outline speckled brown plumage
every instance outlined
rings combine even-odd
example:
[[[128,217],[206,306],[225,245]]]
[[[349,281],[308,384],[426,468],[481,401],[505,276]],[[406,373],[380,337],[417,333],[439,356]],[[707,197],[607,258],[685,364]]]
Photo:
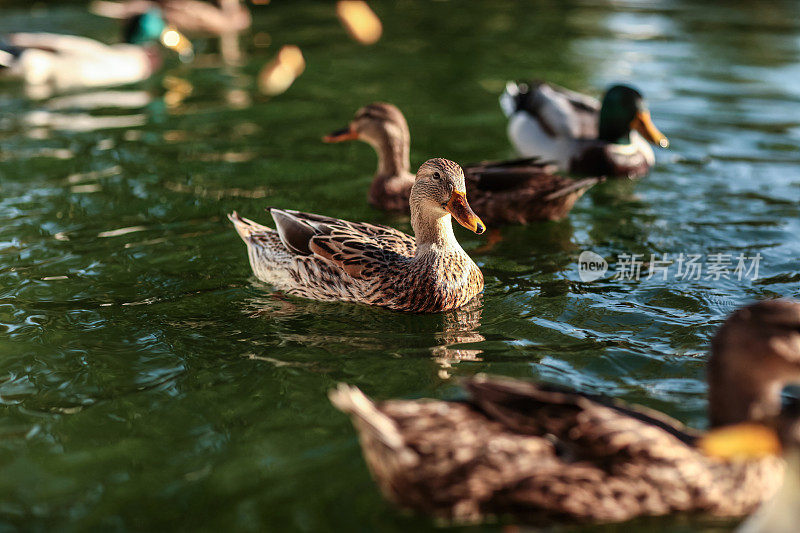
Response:
[[[288,293],[317,300],[358,302],[411,312],[436,312],[461,307],[483,290],[483,277],[480,270],[459,245],[452,232],[451,213],[461,223],[480,233],[485,229],[469,208],[464,195],[464,178],[460,166],[448,160],[432,159],[421,166],[412,194],[412,224],[416,238],[389,227],[364,223],[355,223],[324,216],[287,210],[270,209],[276,224],[275,230],[233,214],[229,217],[247,246],[251,267],[258,278]]]
[[[595,178],[575,180],[555,174],[555,167],[532,157],[510,161],[484,162],[464,167],[471,203],[480,217],[490,224],[525,224],[540,220],[557,220],[566,216],[580,197],[592,186],[602,180]],[[352,122],[347,128],[326,137],[327,142],[358,139],[371,144],[378,154],[378,168],[369,191],[368,198],[371,204],[381,209],[392,211],[406,211],[414,177],[409,171],[410,132],[405,118],[396,106],[386,103],[372,103],[358,110]]]
[[[660,515],[683,511],[707,513],[718,516],[741,516],[751,512],[778,489],[784,465],[777,457],[730,462],[707,456],[695,446],[699,433],[658,412],[607,399],[507,378],[474,377],[463,383],[470,398],[462,403],[427,400],[372,402],[357,389],[342,385],[330,395],[337,408],[352,415],[368,465],[385,496],[403,506],[457,521],[475,521],[490,515],[510,513],[527,520],[620,521],[643,515]],[[773,416],[780,407],[780,385],[800,378],[800,303],[773,301],[749,306],[730,317],[715,341],[716,367],[771,368],[773,373],[766,376],[736,371],[722,374],[737,381],[723,381],[724,391],[712,386],[710,403],[724,407],[725,391],[732,395],[743,390],[758,390],[743,421],[759,416]],[[738,341],[749,338],[746,367],[740,357],[747,355],[724,341]]]

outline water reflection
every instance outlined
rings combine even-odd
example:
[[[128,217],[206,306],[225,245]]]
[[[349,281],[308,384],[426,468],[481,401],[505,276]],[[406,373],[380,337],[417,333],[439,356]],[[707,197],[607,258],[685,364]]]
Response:
[[[431,348],[434,359],[441,367],[438,376],[442,379],[447,379],[451,376],[448,370],[455,364],[464,361],[480,361],[481,349],[464,347],[461,345],[479,343],[486,338],[477,331],[480,326],[483,307],[483,295],[479,295],[465,307],[452,311],[443,314],[442,330],[435,334],[435,338],[440,344]]]
[[[277,335],[286,343],[319,347],[332,354],[347,354],[355,350],[383,358],[388,351],[400,356],[417,357],[423,353],[429,353],[442,370],[439,374],[443,379],[449,377],[448,368],[461,361],[480,361],[481,348],[461,345],[477,344],[486,339],[479,333],[483,306],[483,296],[479,295],[464,308],[436,315],[406,315],[362,305],[318,302],[292,297],[276,291],[258,281],[253,281],[253,289],[267,294],[250,297],[244,303],[242,310],[246,316],[259,320],[260,327]],[[340,324],[347,330],[346,334],[336,333],[339,329],[334,324]],[[401,351],[394,349],[399,342],[407,347]],[[403,322],[406,327],[398,331],[397,322]],[[258,359],[265,357],[257,352],[252,358]],[[319,320],[320,316],[326,316],[324,323]]]
[[[41,100],[37,109],[27,112],[22,118],[22,122],[29,130],[29,135],[35,138],[42,138],[46,130],[73,132],[84,132],[126,128],[134,128],[145,125],[149,120],[163,121],[165,115],[177,112],[185,99],[192,94],[193,86],[188,80],[172,76],[166,76],[162,81],[164,92],[158,97],[151,91],[132,89],[98,90],[74,93],[52,97],[53,91],[36,93],[36,97]],[[124,114],[122,110],[138,112]]]

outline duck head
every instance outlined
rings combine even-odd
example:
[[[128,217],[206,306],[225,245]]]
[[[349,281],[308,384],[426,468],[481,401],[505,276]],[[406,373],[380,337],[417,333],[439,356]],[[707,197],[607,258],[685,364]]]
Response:
[[[725,322],[712,341],[712,351],[708,363],[709,403],[710,423],[712,428],[752,421],[758,422],[779,416],[782,404],[781,393],[786,385],[800,381],[800,303],[788,300],[767,300],[750,305],[734,312]]]
[[[132,17],[126,22],[124,30],[124,39],[126,43],[143,46],[158,41],[166,47],[175,51],[179,54],[182,60],[189,60],[193,55],[193,48],[190,41],[173,27],[168,25],[160,9],[154,8]]]
[[[419,168],[411,192],[410,200],[411,210],[411,222],[417,236],[418,245],[437,241],[454,239],[452,232],[451,216],[464,227],[478,234],[485,232],[485,226],[481,220],[472,210],[467,202],[464,172],[456,162],[440,158],[435,158],[427,161]]]
[[[627,85],[614,85],[608,89],[603,98],[600,113],[598,137],[602,140],[614,144],[630,144],[630,133],[635,130],[651,143],[665,148],[669,147],[669,141],[655,126],[651,120],[650,113],[645,104],[643,97],[639,91]]]
[[[401,111],[395,105],[379,102],[370,104],[359,109],[348,126],[323,137],[323,141],[329,143],[336,143],[351,140],[358,140],[368,143],[376,150],[379,160],[378,174],[387,175],[394,175],[409,171],[410,135],[408,125]]]

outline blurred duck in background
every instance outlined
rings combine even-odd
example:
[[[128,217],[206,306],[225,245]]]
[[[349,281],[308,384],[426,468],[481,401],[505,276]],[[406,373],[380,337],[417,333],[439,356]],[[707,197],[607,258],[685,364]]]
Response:
[[[4,44],[0,45],[0,72],[20,77],[30,86],[46,86],[57,92],[71,90],[129,84],[147,79],[162,65],[162,59],[157,42],[177,52],[183,60],[190,60],[193,54],[192,45],[184,35],[167,25],[160,10],[152,9],[127,20],[124,31],[124,43],[110,45],[81,36],[46,33],[15,33],[7,36]]]
[[[655,127],[640,91],[626,85],[615,85],[609,88],[600,102],[591,97],[539,81],[527,83],[509,82],[500,98],[501,107],[509,119],[508,130],[509,139],[520,155],[528,157],[538,156],[545,160],[555,162],[561,171],[610,177],[637,178],[643,177],[655,163],[655,155],[649,143],[665,148],[669,146],[667,138]]]
[[[737,460],[721,459],[718,433],[773,420],[782,412],[782,388],[800,380],[800,302],[773,300],[752,304],[731,314],[715,336],[708,364],[710,434],[697,432],[660,412],[599,396],[570,391],[564,388],[504,378],[474,377],[464,381],[467,400],[454,402],[428,400],[372,402],[359,389],[342,384],[329,395],[335,406],[350,415],[359,434],[367,464],[385,495],[400,505],[457,521],[476,521],[490,515],[513,514],[523,519],[542,520],[616,521],[681,512],[698,512],[736,518],[753,512],[779,490],[785,464],[773,455],[774,445],[763,456]],[[796,471],[790,471],[787,490],[797,490]]]
[[[218,0],[218,2],[208,2],[197,0],[130,0],[119,2],[100,0],[91,3],[89,9],[96,14],[112,18],[127,19],[153,9],[159,9],[163,12],[166,21],[177,29],[191,35],[215,36],[220,38],[220,50],[223,60],[229,64],[238,63],[242,57],[238,34],[251,26],[252,20],[249,10],[237,0]]]
[[[534,158],[506,161],[496,161],[464,166],[464,171],[470,192],[471,203],[478,214],[490,224],[523,224],[540,220],[557,220],[565,217],[585,191],[601,180],[597,178],[574,180],[554,174],[555,167]],[[392,211],[407,211],[414,177],[410,170],[410,132],[405,118],[396,106],[386,103],[372,103],[358,110],[348,126],[322,138],[325,142],[334,143],[350,140],[358,140],[368,143],[377,151],[378,167],[368,195],[371,204],[381,209]]]
[[[162,0],[158,1],[142,0],[130,0],[122,2],[116,2],[100,0],[90,3],[89,10],[98,15],[118,19],[127,19],[154,9],[159,9],[164,13],[164,17],[167,23],[188,34],[220,35],[229,32],[241,32],[250,27],[252,20],[249,10],[237,0],[221,0],[216,3],[197,0]]]

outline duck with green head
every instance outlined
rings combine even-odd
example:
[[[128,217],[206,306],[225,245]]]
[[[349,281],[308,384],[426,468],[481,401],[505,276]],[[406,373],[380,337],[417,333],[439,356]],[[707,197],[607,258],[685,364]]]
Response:
[[[166,23],[160,9],[152,9],[127,20],[124,31],[124,42],[110,45],[82,36],[47,33],[14,33],[7,36],[0,48],[0,68],[8,74],[20,77],[29,85],[40,86],[49,86],[58,91],[129,84],[144,80],[160,67],[162,61],[158,48],[158,43],[179,53],[182,59],[187,60],[192,57],[192,47],[188,39]]]
[[[641,93],[631,86],[619,84],[609,88],[601,101],[545,82],[519,83],[509,82],[500,100],[502,108],[509,118],[508,133],[510,140],[520,154],[528,157],[537,156],[556,162],[562,171],[611,177],[638,178],[644,176],[655,163],[655,156],[651,144],[664,148],[669,146],[668,140],[654,125]]]

